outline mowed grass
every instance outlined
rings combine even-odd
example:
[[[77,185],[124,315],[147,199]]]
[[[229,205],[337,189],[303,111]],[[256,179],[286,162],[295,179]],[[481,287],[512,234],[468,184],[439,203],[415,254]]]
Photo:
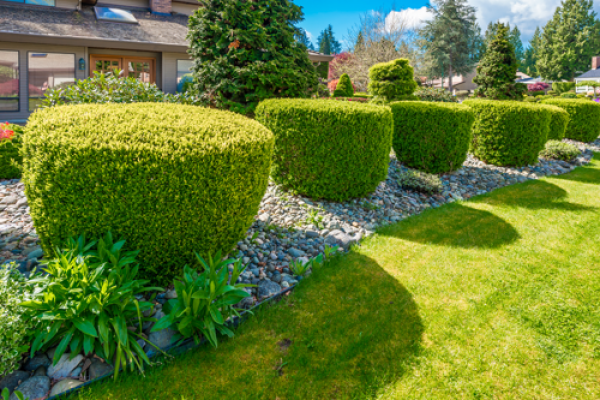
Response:
[[[240,327],[234,339],[222,341],[217,350],[203,346],[148,371],[144,377],[130,373],[85,390],[72,398],[91,399],[531,399],[600,399],[600,162],[595,162],[568,175],[508,187],[464,203],[448,205],[386,228],[347,255],[332,260],[277,305],[265,307]]]

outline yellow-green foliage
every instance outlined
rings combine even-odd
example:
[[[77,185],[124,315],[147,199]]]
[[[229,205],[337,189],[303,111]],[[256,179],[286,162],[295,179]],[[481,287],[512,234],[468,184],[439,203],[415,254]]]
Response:
[[[562,108],[569,113],[570,119],[565,133],[565,137],[571,139],[583,142],[591,142],[598,138],[600,134],[600,105],[595,102],[584,101],[577,99],[547,99],[542,102]]]
[[[548,136],[548,140],[561,140],[564,138],[567,126],[570,119],[569,114],[563,109],[559,107],[547,104],[538,104],[539,107],[543,107],[551,112],[551,119],[550,123]]]
[[[473,136],[471,148],[474,155],[484,162],[501,166],[523,166],[537,162],[539,152],[543,149],[548,137],[548,133],[551,119],[551,111],[532,103],[512,101],[477,100],[467,100],[462,103],[470,106],[475,114],[475,122],[473,126]]]
[[[440,103],[417,101],[394,102],[390,106],[394,116],[394,132],[393,147],[398,159],[407,166],[431,173],[445,173],[460,168],[466,159],[472,135],[471,130],[474,120],[474,115],[471,109],[464,105],[453,103]]]
[[[22,158],[19,153],[20,144],[23,131],[21,127],[16,125],[10,125],[7,127],[15,133],[12,139],[4,139],[0,140],[0,179],[12,179],[21,177],[21,172],[18,166],[22,163]]]
[[[354,90],[349,75],[344,73],[340,78],[337,85],[335,91],[334,89],[333,97],[354,97]]]
[[[387,177],[392,138],[392,114],[389,108],[356,102],[345,102],[322,100],[284,99],[272,99],[261,102],[256,110],[256,119],[276,134],[272,176],[275,181],[312,197],[342,201],[350,198],[363,196],[375,190],[379,183]]]
[[[90,237],[98,237],[110,230],[116,236],[125,238],[130,249],[140,249],[141,275],[158,283],[167,283],[169,278],[180,274],[185,263],[194,263],[194,250],[204,255],[221,250],[227,253],[244,234],[251,223],[266,189],[274,140],[272,133],[255,121],[230,112],[173,104],[139,103],[63,106],[41,110],[31,116],[23,138],[24,171],[23,178],[33,220],[46,252],[66,238],[83,233]]]
[[[403,96],[412,95],[418,86],[414,79],[414,71],[413,67],[409,65],[409,60],[405,59],[398,59],[389,62],[376,64],[369,69],[369,83],[368,87],[369,93],[375,96],[382,97],[390,101],[397,99]]]

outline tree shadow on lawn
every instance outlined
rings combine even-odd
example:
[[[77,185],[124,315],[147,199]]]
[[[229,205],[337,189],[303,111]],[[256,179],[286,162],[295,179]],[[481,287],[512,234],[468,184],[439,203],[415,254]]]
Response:
[[[309,278],[302,281],[292,294],[276,304],[265,306],[241,325],[233,339],[222,340],[217,350],[206,346],[190,351],[163,365],[147,370],[146,378],[127,372],[115,382],[109,381],[95,385],[70,398],[93,399],[263,399],[267,400],[374,398],[379,390],[402,376],[415,362],[420,349],[424,327],[412,295],[405,287],[372,259],[353,250],[347,256],[337,257],[315,270]]]
[[[500,190],[492,196],[485,196],[477,198],[473,198],[470,202],[477,203],[483,203],[495,206],[504,206],[524,208],[535,210],[545,209],[550,210],[579,211],[588,211],[595,210],[596,208],[566,201],[568,193],[560,187],[545,180],[536,180],[527,182],[511,188],[511,190]],[[597,175],[599,170],[593,170]],[[600,176],[598,178],[600,182]]]
[[[584,166],[578,168],[573,172],[554,177],[553,179],[573,181],[578,182],[592,184],[600,186],[600,169],[588,166]],[[594,153],[594,160],[600,160],[600,153]]]
[[[436,210],[431,210],[392,226],[381,229],[379,233],[383,235],[390,236],[414,242],[464,248],[495,248],[515,242],[520,236],[514,227],[501,218],[487,211],[477,209],[458,203],[452,203]],[[417,221],[422,217],[427,221]]]

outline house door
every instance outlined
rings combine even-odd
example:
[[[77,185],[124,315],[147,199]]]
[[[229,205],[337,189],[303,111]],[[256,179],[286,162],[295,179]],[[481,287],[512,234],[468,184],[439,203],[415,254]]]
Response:
[[[128,57],[104,55],[90,55],[91,74],[95,71],[106,73],[118,69],[122,70],[122,76],[134,77],[146,83],[156,83],[155,66],[155,59],[151,58],[135,57]]]

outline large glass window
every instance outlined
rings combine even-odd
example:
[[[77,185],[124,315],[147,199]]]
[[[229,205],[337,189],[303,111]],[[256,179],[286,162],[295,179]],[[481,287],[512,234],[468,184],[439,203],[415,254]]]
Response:
[[[55,6],[55,0],[6,0],[4,1],[8,1],[20,3],[35,5],[50,6]]]
[[[28,57],[29,110],[34,111],[40,104],[46,90],[50,88],[58,88],[70,85],[75,82],[75,54],[46,53],[35,53],[29,52]]]
[[[18,51],[8,51],[0,50],[0,112],[13,112],[19,110],[19,68]]]
[[[193,65],[193,60],[177,60],[177,92],[183,92],[183,87],[185,82],[191,82],[191,69]]]

